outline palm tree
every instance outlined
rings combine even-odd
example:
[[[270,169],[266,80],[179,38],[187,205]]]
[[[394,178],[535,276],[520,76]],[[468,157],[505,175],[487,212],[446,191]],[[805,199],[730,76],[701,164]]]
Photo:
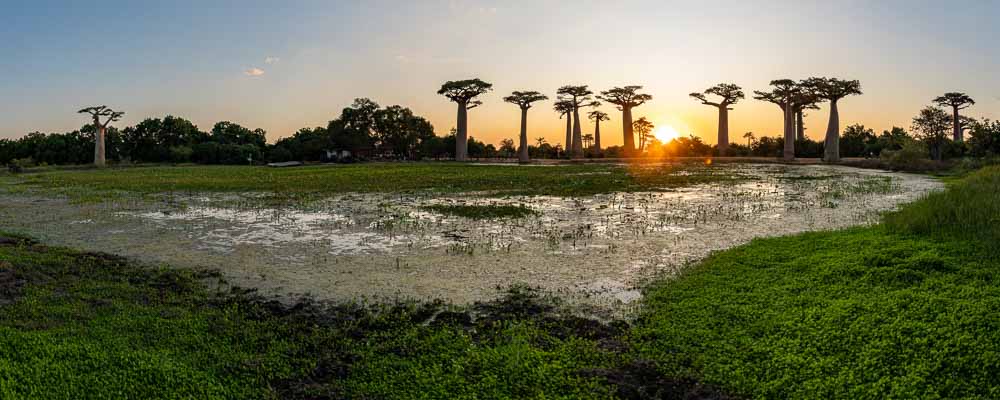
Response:
[[[795,81],[788,79],[773,80],[770,84],[773,88],[770,92],[758,91],[754,91],[755,95],[754,98],[776,104],[781,108],[783,113],[784,141],[783,158],[787,160],[794,159],[795,152],[794,147],[795,136],[792,119],[794,102],[795,98],[802,89],[797,85]]]
[[[105,138],[108,126],[112,122],[118,121],[125,113],[123,112],[117,112],[103,105],[102,106],[90,107],[79,110],[78,113],[90,114],[92,118],[96,130],[95,135],[95,153],[94,164],[99,167],[105,166],[106,161]],[[105,117],[106,119],[103,123],[100,119]]]
[[[643,152],[645,144],[655,126],[644,117],[642,117],[633,122],[633,128],[636,133],[638,133],[640,140],[639,151],[640,155]]]
[[[594,151],[599,154],[602,150],[601,144],[600,127],[600,122],[609,120],[608,114],[603,112],[599,110],[594,110],[589,113],[588,116],[589,119],[595,122],[594,145]]]
[[[583,156],[582,132],[579,111],[580,107],[595,107],[601,105],[590,97],[594,93],[588,89],[588,85],[580,86],[564,86],[558,89],[557,94],[561,96],[561,100],[569,102],[572,106],[573,121],[571,155],[574,158],[579,158]]]
[[[458,109],[457,116],[456,146],[455,157],[456,161],[465,161],[467,157],[468,141],[467,110],[478,106],[483,103],[475,98],[492,90],[492,84],[483,81],[478,78],[458,81],[449,81],[442,85],[437,93],[443,95],[457,104]]]
[[[548,97],[536,91],[514,91],[511,95],[504,98],[504,101],[510,103],[518,105],[521,111],[520,141],[519,145],[518,154],[519,162],[525,163],[530,160],[528,149],[527,128],[527,112],[532,107],[532,103],[539,101],[548,99]]]
[[[962,120],[959,111],[975,104],[973,99],[964,93],[950,92],[934,99],[935,103],[943,107],[952,107],[953,140],[957,142],[964,142],[963,134],[964,130]]]
[[[843,80],[835,78],[817,78],[813,77],[803,81],[803,85],[809,89],[819,99],[825,100],[830,102],[830,117],[825,142],[824,161],[831,162],[836,162],[840,160],[839,149],[839,118],[838,101],[843,98],[852,95],[862,95],[860,82],[857,80]]]
[[[720,156],[726,155],[729,146],[728,125],[728,111],[732,110],[730,106],[735,104],[745,97],[741,88],[734,84],[721,83],[704,91],[704,93],[691,93],[690,97],[700,100],[702,104],[712,106],[717,108],[719,113],[718,120],[718,148]],[[707,95],[715,95],[721,97],[720,102],[712,102],[707,100]]]
[[[753,132],[752,132],[747,131],[743,136],[743,138],[747,139],[747,143],[748,150],[751,146],[755,139],[755,136]]]
[[[596,98],[617,105],[619,110],[623,113],[622,124],[623,122],[624,151],[626,156],[631,156],[635,150],[634,145],[634,137],[632,115],[632,109],[639,106],[652,99],[650,94],[637,93],[643,86],[627,86],[623,87],[616,87],[603,92]]]
[[[572,121],[570,116],[573,110],[573,106],[570,101],[560,100],[553,105],[553,109],[559,114],[561,120],[565,115],[566,119],[566,132],[565,136],[567,144],[572,142]]]

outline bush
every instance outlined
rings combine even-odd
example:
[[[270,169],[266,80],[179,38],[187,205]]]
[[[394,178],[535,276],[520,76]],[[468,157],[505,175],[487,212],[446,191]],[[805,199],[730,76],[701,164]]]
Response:
[[[921,171],[926,170],[932,170],[936,168],[930,168],[929,164],[936,164],[928,158],[929,152],[927,146],[922,142],[910,140],[903,144],[902,148],[898,150],[883,150],[879,158],[886,164],[884,165],[893,170]]]
[[[176,146],[169,149],[170,156],[170,160],[175,163],[185,163],[190,162],[192,158],[193,152],[192,148],[187,146]]]

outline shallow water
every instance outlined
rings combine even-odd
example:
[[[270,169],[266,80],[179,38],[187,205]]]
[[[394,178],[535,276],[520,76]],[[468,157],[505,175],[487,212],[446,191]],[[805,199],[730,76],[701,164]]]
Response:
[[[649,278],[678,272],[684,265],[715,251],[744,243],[754,238],[874,223],[880,213],[942,186],[938,181],[922,176],[828,166],[741,165],[717,166],[754,177],[747,182],[700,185],[662,192],[615,193],[573,198],[537,196],[488,197],[480,193],[444,195],[422,194],[346,194],[291,207],[276,208],[258,200],[260,194],[177,196],[163,196],[162,200],[74,205],[64,199],[21,193],[1,193],[0,229],[23,232],[51,243],[127,255],[151,262],[220,269],[231,282],[283,296],[311,295],[324,300],[369,297],[443,298],[460,304],[490,298],[499,287],[521,282],[560,293],[594,309],[625,313],[642,296],[637,288]],[[524,205],[538,211],[540,215],[521,219],[477,221],[423,211],[430,204],[494,204]]]

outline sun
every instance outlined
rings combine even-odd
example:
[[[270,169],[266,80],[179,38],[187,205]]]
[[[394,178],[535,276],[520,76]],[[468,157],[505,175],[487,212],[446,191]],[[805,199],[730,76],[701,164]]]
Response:
[[[680,133],[673,127],[669,125],[663,125],[655,129],[654,136],[662,143],[668,143],[672,140],[681,137]]]

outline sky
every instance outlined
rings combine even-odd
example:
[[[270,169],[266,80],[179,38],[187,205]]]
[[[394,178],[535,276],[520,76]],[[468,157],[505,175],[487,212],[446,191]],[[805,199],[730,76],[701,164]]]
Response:
[[[562,85],[588,85],[596,92],[616,86],[641,85],[655,99],[633,112],[657,124],[716,143],[717,111],[687,96],[722,82],[739,84],[748,95],[730,114],[730,140],[740,142],[743,132],[752,131],[758,136],[779,136],[782,116],[777,106],[752,99],[752,90],[766,90],[771,79],[825,76],[860,80],[865,94],[840,101],[841,126],[860,123],[879,131],[896,126],[909,127],[912,117],[935,97],[949,91],[966,92],[978,102],[965,115],[1000,119],[1000,23],[1000,1],[801,1],[548,1],[544,0],[276,1],[17,1],[5,0],[0,21],[0,138],[16,138],[32,131],[61,132],[77,129],[88,120],[75,112],[85,106],[106,104],[127,114],[116,126],[129,126],[149,117],[182,116],[208,131],[219,120],[267,130],[270,141],[293,134],[299,127],[324,126],[355,98],[368,97],[385,106],[399,104],[430,120],[440,136],[455,126],[455,105],[435,92],[446,81],[477,77],[494,84],[494,91],[482,97],[483,105],[469,112],[470,135],[492,144],[518,135],[520,111],[501,99],[513,90],[535,90],[553,97]],[[552,110],[551,100],[539,104],[529,112],[529,138],[545,137],[550,144],[563,143],[565,125]],[[612,118],[602,126],[602,145],[622,144],[620,114],[611,104],[603,106]],[[828,111],[825,106],[806,115],[807,136],[818,139],[825,133]],[[584,133],[594,130],[587,122]]]

